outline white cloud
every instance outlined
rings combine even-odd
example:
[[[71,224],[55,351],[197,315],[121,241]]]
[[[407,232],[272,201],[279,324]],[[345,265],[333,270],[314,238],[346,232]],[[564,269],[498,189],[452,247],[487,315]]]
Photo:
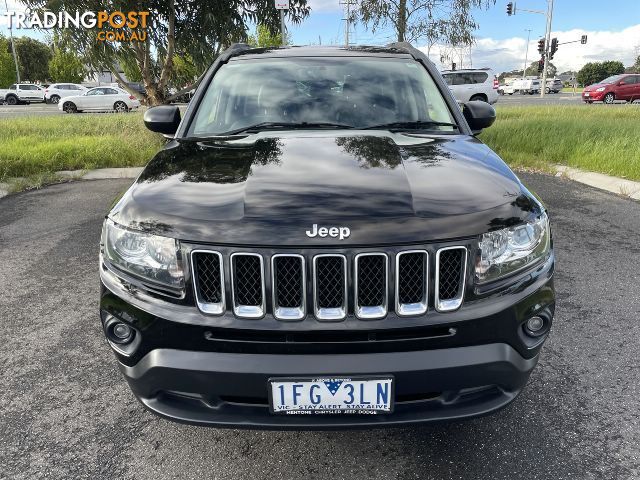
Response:
[[[340,4],[340,0],[308,0],[308,4],[312,7],[312,12],[329,12],[342,11],[344,7]]]
[[[579,40],[582,35],[588,35],[588,42],[585,46],[578,42],[560,46],[552,61],[557,68],[559,72],[570,70],[579,70],[585,63],[594,61],[619,60],[626,66],[633,64],[637,55],[640,44],[640,23],[620,31],[589,31],[577,29],[565,31],[554,31],[551,38],[556,37],[561,42]],[[480,38],[471,50],[471,62],[474,67],[489,67],[497,72],[508,71],[522,68],[525,55],[526,38],[520,37],[515,37],[510,39],[496,40],[492,38]],[[529,46],[528,64],[540,58],[536,48],[539,37],[531,38]],[[439,65],[441,53],[453,53],[437,47],[431,48],[431,58]],[[459,53],[454,61],[465,67],[469,66],[469,56],[465,54],[461,60]],[[420,49],[426,52],[426,46]],[[448,61],[446,67],[451,66]]]

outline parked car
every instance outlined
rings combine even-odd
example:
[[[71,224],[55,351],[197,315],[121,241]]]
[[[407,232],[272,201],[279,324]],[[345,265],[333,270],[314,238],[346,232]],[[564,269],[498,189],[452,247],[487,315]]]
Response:
[[[145,98],[147,94],[146,95],[146,90],[143,84],[135,82],[131,82],[127,83],[128,87],[139,95],[139,97]],[[112,83],[111,86],[125,90],[124,86],[119,83]]]
[[[59,83],[48,86],[44,91],[45,101],[52,104],[59,104],[60,99],[72,96],[77,96],[87,91],[87,88],[79,84],[67,83]]]
[[[509,88],[504,91],[510,95],[515,93],[519,93],[522,95],[528,94],[531,95],[535,94],[540,93],[541,83],[541,79],[535,79],[527,78],[525,79],[520,79],[514,81],[510,88]]]
[[[59,109],[69,113],[73,113],[85,111],[106,111],[127,112],[130,110],[140,108],[140,103],[136,97],[119,88],[109,87],[97,87],[88,90],[81,95],[67,97],[58,103]]]
[[[444,71],[442,75],[458,101],[463,103],[478,100],[493,104],[498,101],[498,92],[499,82],[491,69],[466,69],[464,70],[448,71]]]
[[[12,105],[44,102],[44,90],[39,86],[35,84],[13,84],[8,89],[0,90],[0,99],[4,101],[5,104]]]
[[[511,88],[512,82],[507,82],[498,86],[497,93],[502,96],[506,94],[506,90]]]
[[[105,217],[100,250],[100,319],[107,340],[132,391],[148,409],[170,420],[213,426],[288,429],[404,425],[487,414],[508,405],[524,387],[548,335],[554,314],[554,251],[546,209],[490,148],[474,136],[495,121],[495,109],[484,101],[468,101],[461,109],[438,70],[425,54],[404,42],[384,48],[256,48],[235,44],[219,56],[204,77],[183,120],[178,105],[153,106],[144,113],[146,127],[170,139]]]
[[[559,79],[549,79],[548,81],[547,79],[546,89],[545,93],[557,93],[561,92],[564,87],[564,86],[563,82]]]
[[[630,103],[640,99],[640,74],[623,74],[609,77],[596,84],[588,86],[582,91],[582,98],[585,102],[590,103],[601,101],[607,104],[612,104],[616,100],[625,100]]]

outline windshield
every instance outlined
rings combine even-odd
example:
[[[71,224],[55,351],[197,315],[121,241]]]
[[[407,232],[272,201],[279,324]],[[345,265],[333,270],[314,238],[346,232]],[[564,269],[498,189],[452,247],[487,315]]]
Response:
[[[602,84],[611,84],[615,83],[623,78],[623,76],[621,75],[614,75],[616,76],[612,76],[605,79],[600,82]]]
[[[296,124],[321,124],[327,126],[361,128],[401,122],[416,122],[416,127],[452,132],[457,127],[435,123],[455,123],[444,100],[431,76],[422,65],[411,59],[389,59],[369,57],[328,58],[324,57],[298,57],[233,61],[221,67],[210,84],[189,128],[189,136],[218,135],[261,124],[285,124],[289,126]]]

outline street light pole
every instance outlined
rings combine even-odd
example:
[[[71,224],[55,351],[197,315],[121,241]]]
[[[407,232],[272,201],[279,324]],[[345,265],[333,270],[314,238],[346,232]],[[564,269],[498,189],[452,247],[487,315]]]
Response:
[[[522,79],[524,80],[526,76],[526,72],[528,61],[528,51],[530,40],[531,29],[524,30],[528,32],[526,47],[525,59],[524,64]]]
[[[547,15],[547,22],[545,39],[544,62],[544,66],[542,82],[540,93],[541,99],[545,96],[547,76],[547,72],[549,63],[549,52],[551,40],[552,19],[553,13],[553,8],[554,0],[547,0],[548,4]]]
[[[16,76],[17,82],[19,85],[20,81],[20,77],[18,64],[15,46],[12,34],[12,28],[11,24],[12,20],[8,15],[9,21],[9,26],[10,40],[16,71]],[[7,0],[5,0],[5,8],[8,14],[9,11],[8,8]]]

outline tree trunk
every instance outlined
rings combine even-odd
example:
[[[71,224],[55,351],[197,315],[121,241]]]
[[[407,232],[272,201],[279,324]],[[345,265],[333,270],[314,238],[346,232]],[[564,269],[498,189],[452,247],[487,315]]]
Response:
[[[397,26],[398,42],[404,42],[406,39],[407,17],[407,0],[399,0],[398,9],[398,17]]]

